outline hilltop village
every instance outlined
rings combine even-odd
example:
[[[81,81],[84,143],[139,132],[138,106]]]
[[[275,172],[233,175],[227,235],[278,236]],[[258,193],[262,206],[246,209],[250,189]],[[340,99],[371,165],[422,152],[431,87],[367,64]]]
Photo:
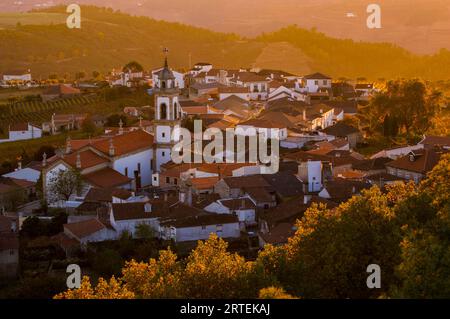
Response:
[[[143,92],[151,102],[147,105],[123,107],[121,113],[110,116],[77,112],[77,105],[88,104],[90,99],[101,99],[98,84],[85,82],[79,79],[73,83],[44,82],[33,79],[30,70],[4,73],[0,84],[5,90],[20,87],[25,91],[43,87],[39,96],[25,102],[11,102],[11,107],[30,102],[30,113],[37,114],[48,106],[47,118],[31,121],[18,117],[8,124],[0,144],[42,142],[37,156],[27,161],[19,154],[14,164],[1,173],[0,181],[0,274],[15,279],[19,274],[47,272],[68,260],[89,260],[89,252],[99,252],[127,238],[137,247],[151,241],[154,252],[158,248],[177,247],[181,255],[212,234],[229,241],[231,249],[250,259],[267,244],[284,245],[296,230],[296,222],[313,204],[323,204],[332,209],[375,185],[382,189],[387,185],[410,182],[419,183],[438,163],[442,155],[450,150],[450,137],[424,134],[416,141],[377,149],[369,154],[366,150],[372,148],[370,127],[361,120],[361,114],[384,88],[361,78],[354,84],[319,73],[295,75],[279,70],[257,69],[220,69],[208,63],[198,63],[186,72],[172,70],[166,58],[161,68],[147,71],[134,62],[105,76],[103,83],[109,90]],[[173,132],[182,126],[190,130],[199,119],[204,129],[214,128],[224,131],[231,128],[253,129],[268,139],[273,138],[280,144],[279,169],[275,174],[267,174],[266,165],[259,162],[183,163],[177,164],[172,161],[171,150],[178,141]],[[398,132],[399,125],[386,116],[384,123],[387,137]],[[65,139],[56,147],[46,141],[61,136]],[[247,151],[247,147],[232,149],[232,158]]]

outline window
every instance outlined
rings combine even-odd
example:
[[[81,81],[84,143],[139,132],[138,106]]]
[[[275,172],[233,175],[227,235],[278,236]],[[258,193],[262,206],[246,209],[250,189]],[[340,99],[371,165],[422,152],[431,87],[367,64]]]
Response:
[[[10,254],[11,256],[15,254],[15,251],[14,250],[10,250]]]
[[[162,157],[165,157],[166,155],[165,151],[162,152]]]
[[[202,230],[206,230],[206,226],[202,226]]]
[[[162,138],[165,138],[166,135],[165,132],[162,132],[161,136],[162,134]]]
[[[319,81],[317,80],[315,80],[314,83],[315,85],[319,85]]]
[[[170,184],[170,177],[166,177],[166,183],[169,184]]]
[[[160,119],[164,120],[167,119],[167,105],[164,103],[163,102],[160,106]]]
[[[219,224],[220,225],[216,225],[216,232],[222,232],[223,230],[223,225]]]
[[[323,85],[327,85],[328,81],[327,83],[327,80],[323,80]]]
[[[174,178],[174,185],[177,185],[178,183],[178,182],[177,178]]]
[[[157,177],[155,176],[154,175],[153,180],[156,182],[157,181]]]

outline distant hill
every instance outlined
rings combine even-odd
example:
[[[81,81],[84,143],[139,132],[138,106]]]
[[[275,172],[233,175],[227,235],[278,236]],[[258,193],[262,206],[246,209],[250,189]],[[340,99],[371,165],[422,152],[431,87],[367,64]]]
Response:
[[[59,22],[65,11],[63,7],[50,8],[37,13],[9,15],[7,20],[0,18],[0,49],[0,74],[10,69],[31,68],[34,76],[46,76],[55,72],[62,77],[66,73],[73,76],[75,72],[84,71],[89,74],[94,70],[104,72],[120,67],[132,60],[139,61],[147,69],[160,66],[162,62],[162,49],[167,46],[170,50],[170,64],[177,68],[188,68],[190,63],[201,61],[209,61],[219,67],[235,68],[240,67],[252,67],[281,68],[294,73],[305,73],[313,71],[325,72],[335,77],[355,78],[360,76],[374,79],[383,78],[420,76],[432,79],[448,79],[450,72],[450,52],[444,49],[434,56],[422,56],[413,54],[392,44],[355,42],[351,40],[334,39],[314,30],[306,30],[293,26],[254,38],[246,38],[233,34],[220,33],[201,28],[155,20],[150,18],[133,16],[108,9],[89,6],[83,8],[83,21],[81,30],[71,30]]]
[[[77,0],[76,3],[110,7],[129,13],[141,15],[161,20],[177,22],[205,28],[219,32],[232,32],[245,36],[253,37],[265,32],[271,32],[290,25],[295,24],[302,28],[310,29],[314,27],[332,37],[374,42],[390,42],[416,53],[435,53],[441,48],[450,48],[450,0],[379,0],[375,1],[361,0]],[[73,0],[54,0],[50,1],[40,0],[1,0],[0,5],[0,12],[22,12],[41,7],[46,3],[73,3]],[[369,3],[378,3],[382,10],[382,29],[372,31],[366,27],[366,8]]]

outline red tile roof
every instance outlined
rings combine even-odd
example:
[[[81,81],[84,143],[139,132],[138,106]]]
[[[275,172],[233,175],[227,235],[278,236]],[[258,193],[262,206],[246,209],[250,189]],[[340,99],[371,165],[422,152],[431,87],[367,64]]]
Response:
[[[113,143],[115,150],[115,156],[119,156],[127,154],[132,153],[139,150],[148,149],[152,147],[154,142],[154,136],[145,131],[141,130],[136,130],[131,132],[116,136],[112,137]],[[106,154],[109,154],[110,143],[110,139],[104,139],[92,143],[93,147],[97,149]]]
[[[65,162],[74,168],[76,168],[78,154],[79,154],[81,165],[81,169],[89,168],[92,167],[109,162],[109,160],[101,156],[90,150],[86,150],[78,153],[79,152],[74,152],[70,154],[64,156],[63,161]]]
[[[83,177],[87,182],[96,187],[105,188],[112,188],[122,186],[131,182],[133,180],[119,173],[111,168],[106,168],[83,176]]]
[[[91,235],[97,232],[106,228],[100,221],[94,218],[86,221],[83,221],[75,223],[68,224],[64,224],[64,228],[66,229],[75,236],[80,239]]]
[[[424,149],[414,151],[407,155],[386,164],[386,166],[390,167],[418,173],[425,174],[432,170],[438,163],[443,152],[432,150]]]

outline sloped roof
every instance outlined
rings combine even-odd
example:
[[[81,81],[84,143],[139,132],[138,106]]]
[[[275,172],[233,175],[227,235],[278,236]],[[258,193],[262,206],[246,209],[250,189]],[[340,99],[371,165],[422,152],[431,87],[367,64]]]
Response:
[[[64,228],[68,229],[70,232],[78,238],[81,239],[91,235],[106,228],[106,226],[101,223],[98,219],[94,218],[95,219],[90,219],[88,220],[75,223],[68,224],[64,224]]]
[[[339,122],[333,126],[328,127],[322,130],[326,134],[338,137],[343,137],[347,136],[351,134],[359,133],[360,131],[356,128],[342,122]]]
[[[151,218],[151,213],[145,211],[145,203],[116,203],[112,205],[113,213],[115,220],[119,221],[124,220],[129,220],[144,219]]]
[[[318,72],[317,73],[309,74],[310,75],[306,75],[302,78],[309,79],[315,79],[322,80],[320,79],[328,80],[332,78],[328,76]]]
[[[119,173],[113,169],[109,167],[83,176],[83,177],[88,183],[94,186],[102,188],[112,188],[122,186],[131,182],[133,180]]]
[[[113,145],[115,149],[115,156],[119,156],[135,152],[136,151],[151,148],[154,142],[154,137],[149,133],[143,130],[135,130],[130,132],[119,135],[112,136]],[[97,149],[105,154],[109,154],[110,143],[110,139],[102,139],[91,143],[91,145]]]
[[[404,170],[418,173],[425,174],[432,170],[438,163],[441,156],[444,152],[440,151],[439,152],[432,149],[422,149],[411,152],[407,155],[388,163],[385,165],[390,167]]]

